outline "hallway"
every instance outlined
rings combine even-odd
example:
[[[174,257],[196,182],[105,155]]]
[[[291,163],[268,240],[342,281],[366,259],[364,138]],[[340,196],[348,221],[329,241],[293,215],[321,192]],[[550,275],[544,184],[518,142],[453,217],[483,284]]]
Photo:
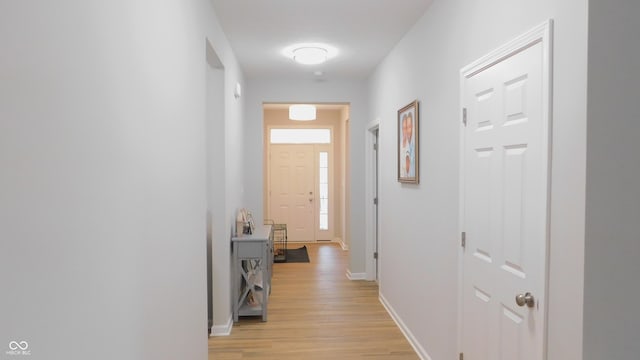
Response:
[[[210,337],[209,342],[209,359],[221,360],[254,358],[267,359],[348,359],[371,358],[392,359],[417,359],[418,357],[399,329],[378,300],[378,286],[373,282],[347,280],[345,273],[348,263],[348,252],[343,251],[338,245],[330,243],[307,244],[311,263],[274,264],[272,292],[268,312],[268,320],[265,324],[258,318],[242,318],[234,326],[230,337]],[[300,245],[290,243],[290,248]]]

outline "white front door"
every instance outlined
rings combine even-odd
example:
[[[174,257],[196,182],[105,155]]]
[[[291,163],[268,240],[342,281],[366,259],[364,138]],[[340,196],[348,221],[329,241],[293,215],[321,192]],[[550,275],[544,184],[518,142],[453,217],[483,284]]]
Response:
[[[315,192],[315,157],[314,145],[280,145],[272,144],[270,148],[271,153],[270,176],[270,217],[276,223],[287,224],[288,241],[315,241],[315,221],[316,217]]]
[[[548,145],[549,141],[548,90],[548,25],[531,32],[540,36],[522,36],[507,47],[462,70],[462,100],[466,113],[466,125],[463,131],[463,212],[462,225],[466,242],[462,257],[462,317],[461,343],[464,360],[541,360],[545,358],[545,318],[548,211]]]

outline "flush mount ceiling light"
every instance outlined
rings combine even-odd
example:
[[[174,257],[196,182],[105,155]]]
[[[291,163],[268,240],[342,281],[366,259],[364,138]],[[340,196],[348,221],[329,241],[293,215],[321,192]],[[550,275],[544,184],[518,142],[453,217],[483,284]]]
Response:
[[[329,45],[318,43],[303,43],[301,44],[294,44],[284,49],[282,53],[286,56],[301,64],[308,65],[315,65],[323,63],[337,55],[337,49]]]
[[[298,48],[293,51],[293,59],[297,62],[306,65],[314,65],[324,63],[327,59],[327,53],[326,49],[321,48],[317,47],[301,47],[303,48]]]
[[[299,121],[308,121],[316,119],[316,108],[314,105],[302,104],[295,105],[291,105],[289,108],[289,119]]]

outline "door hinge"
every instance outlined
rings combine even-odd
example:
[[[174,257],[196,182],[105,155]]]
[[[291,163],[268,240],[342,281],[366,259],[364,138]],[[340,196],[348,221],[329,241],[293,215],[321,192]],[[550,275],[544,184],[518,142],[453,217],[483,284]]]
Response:
[[[465,127],[467,126],[467,108],[463,108],[462,111],[462,121]]]
[[[461,235],[461,247],[465,248],[466,246],[466,232],[462,232]]]
[[[378,144],[376,143],[373,144],[373,149],[377,151],[378,149]]]
[[[376,197],[372,199],[374,200],[373,201],[374,205],[378,205],[378,198]]]
[[[461,353],[459,355],[459,360],[464,360],[464,355],[465,354]]]
[[[373,255],[374,259],[376,259],[377,261],[378,257],[378,252],[374,252]]]

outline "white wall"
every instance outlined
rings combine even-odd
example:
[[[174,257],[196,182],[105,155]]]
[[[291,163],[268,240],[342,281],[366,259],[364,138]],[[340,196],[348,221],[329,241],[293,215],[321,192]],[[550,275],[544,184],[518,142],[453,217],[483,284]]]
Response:
[[[352,184],[364,184],[364,127],[368,120],[365,83],[361,81],[329,81],[323,82],[311,81],[296,82],[286,79],[248,79],[246,109],[247,130],[244,140],[246,161],[243,165],[246,171],[245,182],[245,196],[246,206],[254,211],[254,216],[259,223],[263,218],[263,112],[262,103],[267,102],[285,103],[292,102],[331,103],[350,103],[350,162],[351,166],[349,170]],[[364,254],[365,250],[364,235],[364,186],[352,186],[350,193],[350,272],[361,273],[365,272]]]
[[[9,341],[28,341],[33,359],[206,359],[206,259],[205,112],[206,74],[204,38],[209,36],[215,46],[223,36],[218,28],[205,28],[205,22],[215,23],[207,0],[145,2],[138,0],[92,1],[27,1],[0,1],[0,116],[0,284],[0,357],[5,355]],[[241,77],[228,46],[217,49],[232,77]],[[228,116],[235,120],[241,116],[241,105],[227,99]],[[231,203],[242,196],[234,189]]]
[[[638,221],[640,217],[640,191],[638,187],[640,176],[640,163],[637,158],[640,153],[640,124],[638,112],[638,95],[640,91],[640,73],[637,68],[640,63],[640,43],[637,16],[640,12],[640,2],[633,0],[617,0],[605,2],[589,1],[589,62],[587,176],[587,207],[584,324],[584,360],[608,359],[612,360],[637,359],[640,353],[640,314],[636,301],[640,296],[640,243],[638,233]]]
[[[582,359],[582,282],[583,278],[586,99],[586,2],[582,0],[563,1],[453,0],[434,2],[423,17],[379,66],[370,80],[370,118],[380,118],[380,216],[381,220],[380,293],[406,329],[416,340],[416,345],[423,356],[436,360],[457,358],[458,266],[459,244],[458,214],[459,208],[459,69],[511,39],[550,18],[555,19],[553,134],[550,266],[551,280],[549,284],[549,360]],[[420,185],[402,185],[396,181],[396,111],[414,99],[420,100]]]

